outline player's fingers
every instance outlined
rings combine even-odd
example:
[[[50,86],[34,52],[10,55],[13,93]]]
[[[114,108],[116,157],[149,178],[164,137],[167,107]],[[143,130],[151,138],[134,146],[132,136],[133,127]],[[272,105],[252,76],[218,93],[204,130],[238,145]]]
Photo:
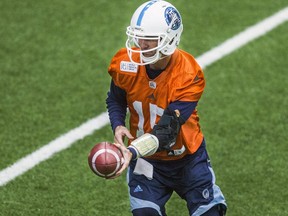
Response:
[[[123,151],[127,148],[125,146],[118,142],[115,142],[114,145],[115,145],[119,148],[122,153],[123,156]]]
[[[122,166],[118,172],[116,174],[117,178],[129,165],[130,161],[132,157],[132,153],[124,146],[120,144],[116,143],[114,144],[119,148],[122,153],[123,156],[122,161]]]
[[[107,178],[105,178],[109,180],[110,179],[114,179],[120,176],[128,166],[127,167],[125,163],[124,162],[120,170],[115,173],[115,175]]]
[[[123,147],[125,145],[122,139],[122,135],[120,138],[120,140],[116,135],[114,138],[114,143],[118,143],[122,145]]]
[[[120,169],[115,173],[115,175],[105,178],[109,180],[110,179],[114,179],[120,176],[124,170],[128,167],[129,163],[128,162],[128,166],[125,162],[126,161],[124,157],[122,158],[121,159],[121,165],[122,165]],[[122,152],[121,148],[123,147],[119,144],[115,143],[114,143],[121,151]]]
[[[128,131],[127,131],[126,135],[128,139],[134,139],[134,138],[130,132]]]
[[[122,161],[123,165],[121,166],[126,165],[128,166],[132,157],[132,153],[124,146],[118,143],[114,143],[120,150],[123,156],[123,163]]]
[[[128,139],[132,139],[134,138],[128,129],[124,126],[117,126],[115,130],[115,137],[117,140],[117,141],[121,143],[122,141],[123,143],[123,140],[122,140],[125,135]],[[121,142],[120,141],[121,138]]]

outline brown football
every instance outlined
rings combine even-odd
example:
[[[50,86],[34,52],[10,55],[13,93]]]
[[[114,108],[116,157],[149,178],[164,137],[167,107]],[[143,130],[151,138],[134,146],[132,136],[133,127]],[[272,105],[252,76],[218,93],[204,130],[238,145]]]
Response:
[[[91,170],[97,175],[104,178],[108,178],[114,175],[121,168],[122,164],[123,157],[121,152],[119,148],[115,145],[111,143],[107,142],[100,142],[95,145],[91,150],[88,156],[88,163]]]

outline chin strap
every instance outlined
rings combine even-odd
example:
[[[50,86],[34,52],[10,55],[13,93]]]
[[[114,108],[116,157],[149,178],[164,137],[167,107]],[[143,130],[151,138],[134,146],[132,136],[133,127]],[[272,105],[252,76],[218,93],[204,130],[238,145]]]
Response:
[[[160,54],[157,50],[155,54],[156,55],[154,55],[150,57],[145,57],[141,52],[140,57],[141,64],[142,63],[146,65],[149,64],[153,64],[157,62],[160,58]]]

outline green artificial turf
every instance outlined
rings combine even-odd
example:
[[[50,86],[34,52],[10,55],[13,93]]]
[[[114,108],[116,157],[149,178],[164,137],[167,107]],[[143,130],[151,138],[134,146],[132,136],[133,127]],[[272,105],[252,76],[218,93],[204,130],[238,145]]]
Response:
[[[24,1],[2,0],[0,6],[0,171],[16,161],[106,110],[105,100],[110,81],[107,70],[111,58],[117,50],[125,45],[126,36],[125,31],[133,12],[142,1],[100,1],[28,0]],[[204,70],[207,83],[204,94],[198,106],[201,127],[204,133],[217,181],[227,199],[229,216],[251,215],[255,216],[272,215],[283,216],[288,214],[286,206],[288,195],[286,184],[288,178],[286,161],[288,113],[287,42],[287,22],[266,35],[252,42],[208,67]],[[93,134],[77,142],[70,148],[41,163],[31,170],[0,188],[0,216],[49,215],[82,215],[127,216],[130,210],[126,180],[124,175],[115,180],[104,180],[94,175],[89,169],[87,162],[88,153],[95,143],[106,140],[113,141],[112,129],[107,125]],[[216,46],[238,33],[287,6],[286,0],[280,0],[276,2],[265,0],[247,1],[188,1],[171,1],[180,11],[185,24],[180,47],[190,52],[196,57]],[[184,202],[175,193],[167,205],[168,216],[182,216],[189,215]]]

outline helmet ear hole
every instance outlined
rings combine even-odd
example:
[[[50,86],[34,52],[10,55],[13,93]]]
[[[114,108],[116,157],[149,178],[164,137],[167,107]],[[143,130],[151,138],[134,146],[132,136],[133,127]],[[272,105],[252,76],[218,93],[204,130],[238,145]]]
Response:
[[[172,39],[169,43],[169,45],[173,45],[172,44],[174,41],[175,37],[173,38]],[[177,35],[176,34],[176,36],[177,36]]]

